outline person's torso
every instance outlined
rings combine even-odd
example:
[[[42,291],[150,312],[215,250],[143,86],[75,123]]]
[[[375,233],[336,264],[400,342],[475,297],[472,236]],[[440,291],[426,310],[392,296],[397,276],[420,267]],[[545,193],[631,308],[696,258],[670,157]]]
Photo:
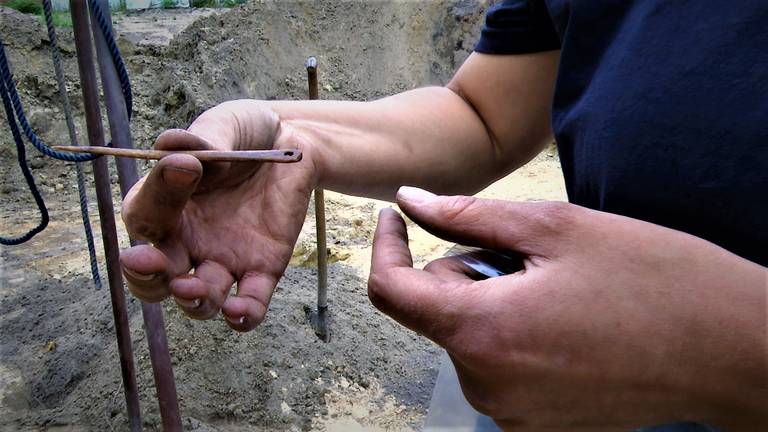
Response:
[[[560,152],[570,201],[576,204],[633,217],[677,229],[710,240],[752,261],[768,266],[768,0],[721,1],[711,0],[547,0],[548,9],[562,41],[562,56],[553,108],[553,125]]]

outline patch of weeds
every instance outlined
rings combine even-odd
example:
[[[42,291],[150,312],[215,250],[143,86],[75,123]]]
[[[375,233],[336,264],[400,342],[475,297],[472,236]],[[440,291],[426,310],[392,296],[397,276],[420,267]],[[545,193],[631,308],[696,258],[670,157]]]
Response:
[[[230,8],[232,8],[240,5],[245,3],[246,0],[222,0],[220,4],[221,4],[221,7]]]
[[[248,0],[191,0],[191,6],[195,8],[232,8],[243,4]]]
[[[175,0],[162,0],[161,3],[161,8],[166,9],[174,8],[177,7],[177,1]]]
[[[68,28],[72,28],[72,21],[70,13],[67,11],[52,11],[52,20],[55,27]],[[40,14],[39,20],[42,25],[45,25],[45,16]]]
[[[39,0],[10,0],[4,5],[17,10],[23,13],[38,15],[41,24],[45,26],[45,18],[43,11],[42,2]],[[52,19],[55,26],[57,27],[72,28],[72,19],[69,11],[52,11]],[[118,22],[117,18],[122,17],[127,9],[125,1],[121,1],[120,5],[112,9],[115,22]],[[176,6],[176,0],[163,0],[164,3],[168,1],[172,4],[171,8]]]
[[[217,7],[217,1],[215,0],[191,0],[191,6],[195,8],[213,8]]]
[[[6,5],[6,6],[17,10],[23,13],[34,14],[38,15],[42,14],[43,10],[41,2],[37,0],[10,0]]]

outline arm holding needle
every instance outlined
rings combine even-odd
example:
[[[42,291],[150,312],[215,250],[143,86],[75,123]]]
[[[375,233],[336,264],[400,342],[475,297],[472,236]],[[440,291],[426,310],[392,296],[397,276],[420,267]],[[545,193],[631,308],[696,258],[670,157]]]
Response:
[[[95,146],[54,146],[53,148],[59,151],[79,153],[88,153],[152,160],[158,160],[173,154],[187,154],[195,157],[201,161],[221,161],[240,162],[245,161],[287,163],[299,162],[302,158],[302,152],[298,149],[274,150],[223,151],[207,150],[185,151],[173,151],[130,149]]]

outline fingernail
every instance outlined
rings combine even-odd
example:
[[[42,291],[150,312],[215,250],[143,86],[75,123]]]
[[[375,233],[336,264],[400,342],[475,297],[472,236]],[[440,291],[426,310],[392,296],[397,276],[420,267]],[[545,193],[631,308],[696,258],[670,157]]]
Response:
[[[425,203],[431,200],[437,196],[423,189],[418,188],[409,186],[401,186],[398,191],[397,195],[398,199],[415,203]]]
[[[385,207],[379,210],[379,218],[380,218],[386,213],[392,213],[397,214],[397,212],[393,209],[389,207]]]
[[[143,281],[149,281],[155,278],[157,274],[145,274],[139,273],[126,267],[123,267],[123,272],[127,275],[134,279],[135,279]]]
[[[235,320],[230,319],[228,316],[224,315],[225,319],[229,322],[234,325],[238,325],[240,326],[244,324],[245,322],[245,317],[243,316],[239,317],[239,319]]]
[[[202,301],[198,298],[191,300],[178,297],[175,297],[176,302],[185,307],[190,309],[194,309],[200,306]]]
[[[191,185],[198,179],[198,173],[193,171],[171,166],[163,168],[163,178],[166,183],[172,186],[178,186],[182,187]]]

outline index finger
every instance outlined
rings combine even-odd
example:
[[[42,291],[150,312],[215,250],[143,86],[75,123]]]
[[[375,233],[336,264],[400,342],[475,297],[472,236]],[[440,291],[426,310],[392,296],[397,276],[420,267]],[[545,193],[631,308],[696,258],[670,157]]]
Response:
[[[371,273],[381,272],[391,268],[403,267],[412,268],[413,264],[412,256],[408,244],[407,230],[403,220],[395,211],[389,208],[384,208],[380,212],[376,230],[374,234]]]
[[[369,297],[374,305],[388,315],[405,326],[424,335],[439,344],[442,344],[455,333],[459,310],[453,300],[455,290],[460,289],[459,285],[444,281],[431,273],[413,268],[405,224],[401,217],[393,209],[383,209],[380,214],[373,245],[371,269],[368,286]]]

